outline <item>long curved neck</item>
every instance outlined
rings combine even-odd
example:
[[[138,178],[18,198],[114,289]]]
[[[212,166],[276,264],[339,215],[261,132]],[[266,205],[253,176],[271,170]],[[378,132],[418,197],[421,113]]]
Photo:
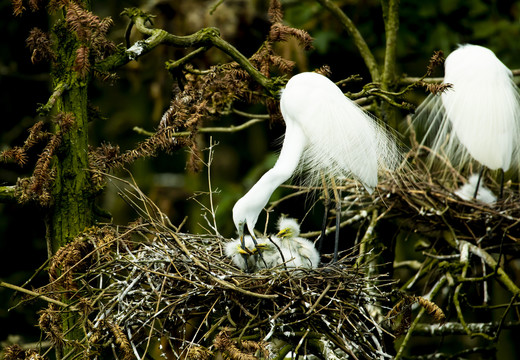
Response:
[[[255,214],[254,218],[246,219],[250,233],[256,224],[258,216],[269,200],[275,189],[291,177],[295,170],[301,157],[307,141],[299,126],[295,125],[287,126],[284,141],[280,155],[274,167],[265,173],[258,181],[239,201],[240,202],[247,205],[248,208],[254,210]]]

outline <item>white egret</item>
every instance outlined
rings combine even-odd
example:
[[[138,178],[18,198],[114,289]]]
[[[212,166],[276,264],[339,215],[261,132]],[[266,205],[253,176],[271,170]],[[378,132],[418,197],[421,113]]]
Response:
[[[492,191],[479,182],[479,174],[472,174],[469,178],[467,183],[455,191],[455,194],[460,198],[467,201],[474,199],[482,203],[490,205],[496,202],[497,198]]]
[[[378,169],[383,168],[394,168],[398,163],[400,156],[392,135],[381,126],[358,106],[344,95],[341,90],[329,79],[316,73],[301,73],[291,78],[281,94],[281,110],[286,126],[284,142],[278,159],[274,167],[265,173],[258,181],[233,207],[233,218],[244,252],[248,251],[243,240],[245,226],[255,242],[254,229],[260,213],[277,187],[287,180],[295,173],[305,173],[305,182],[310,185],[321,183],[321,173],[335,178],[354,177],[371,193],[378,183]]]
[[[431,140],[431,161],[437,154],[444,153],[453,164],[462,168],[473,159],[492,170],[501,169],[501,194],[502,192],[504,172],[508,170],[512,163],[518,164],[520,152],[520,96],[512,78],[512,73],[495,55],[492,51],[481,46],[467,44],[460,46],[446,58],[444,83],[452,84],[452,88],[444,92],[440,96],[430,95],[417,110],[416,117],[419,121],[427,120],[429,125],[425,138]],[[482,175],[482,170],[477,183],[479,183]]]
[[[279,245],[287,267],[294,267],[315,268],[319,265],[320,259],[320,255],[312,242],[304,238],[300,237],[300,226],[295,219],[282,216],[278,222],[279,233],[275,236],[279,239]]]

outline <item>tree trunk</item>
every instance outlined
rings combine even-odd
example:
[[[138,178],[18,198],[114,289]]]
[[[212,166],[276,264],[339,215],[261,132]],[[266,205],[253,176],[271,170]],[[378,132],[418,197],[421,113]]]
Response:
[[[53,203],[47,219],[47,240],[49,253],[54,254],[61,247],[73,240],[73,238],[93,223],[92,209],[94,204],[90,189],[88,169],[88,144],[87,111],[87,86],[82,84],[71,84],[72,88],[65,92],[62,97],[57,103],[58,112],[73,113],[75,120],[73,127],[64,133],[55,164],[56,176],[53,192]]]
[[[94,195],[89,181],[90,177],[88,170],[88,118],[87,113],[89,74],[83,77],[75,70],[76,52],[80,45],[75,33],[69,29],[63,22],[58,21],[53,29],[57,39],[57,46],[56,50],[57,58],[52,70],[54,89],[64,84],[66,89],[57,100],[55,106],[56,113],[73,115],[73,126],[62,127],[63,124],[57,123],[54,129],[54,134],[60,134],[61,141],[55,155],[54,164],[55,178],[52,191],[52,203],[46,219],[46,236],[49,256],[53,255],[62,247],[73,241],[76,236],[93,224],[93,213]],[[64,312],[62,316],[62,328],[66,340],[81,340],[85,335],[78,324],[79,315],[73,312],[69,313]],[[57,350],[57,358],[75,351],[74,347],[66,342],[64,348]],[[61,301],[68,303],[68,295],[64,295]]]

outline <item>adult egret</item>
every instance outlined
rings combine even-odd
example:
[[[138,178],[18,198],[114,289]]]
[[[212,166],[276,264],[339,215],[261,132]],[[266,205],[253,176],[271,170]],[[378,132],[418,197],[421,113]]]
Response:
[[[273,168],[266,172],[250,190],[233,206],[233,220],[240,238],[243,251],[248,252],[244,239],[245,226],[256,244],[254,229],[260,213],[277,187],[287,180],[295,173],[305,173],[305,182],[310,185],[321,183],[321,173],[335,178],[354,177],[371,193],[378,183],[378,169],[383,168],[393,168],[397,165],[399,157],[398,149],[391,134],[382,127],[370,116],[344,95],[342,91],[329,79],[316,73],[305,72],[292,77],[281,94],[280,107],[286,126],[284,142],[278,159]]]
[[[432,148],[431,159],[443,152],[453,164],[462,168],[473,159],[492,170],[501,169],[501,182],[500,197],[502,193],[504,172],[508,170],[512,163],[518,164],[520,139],[520,96],[512,78],[512,73],[495,55],[491,50],[481,46],[468,44],[460,46],[446,58],[444,83],[452,84],[452,88],[444,92],[440,96],[430,95],[415,113],[418,120],[425,119],[430,123],[424,139],[430,139]],[[478,189],[484,167],[483,166],[474,191]],[[475,191],[474,198],[478,195]]]
[[[294,267],[315,268],[319,265],[320,259],[320,255],[312,242],[306,239],[299,237],[300,233],[300,226],[295,219],[282,216],[278,222],[279,233],[275,236],[279,239],[280,248],[285,262],[286,267]]]

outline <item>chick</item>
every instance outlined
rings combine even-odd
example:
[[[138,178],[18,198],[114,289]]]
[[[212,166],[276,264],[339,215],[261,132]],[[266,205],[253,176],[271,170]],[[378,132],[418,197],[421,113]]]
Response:
[[[263,239],[262,243],[257,244],[255,253],[249,254],[245,254],[241,247],[240,238],[226,243],[224,250],[225,254],[232,260],[233,264],[244,271],[253,272],[265,268],[272,268],[282,263],[280,253],[277,247],[268,239]],[[247,234],[244,238],[245,246],[250,249],[255,247],[252,237]]]
[[[240,239],[232,240],[226,244],[224,250],[226,255],[232,260],[233,264],[244,271],[252,272],[267,268],[273,268],[282,264],[288,268],[315,268],[319,265],[320,257],[312,242],[303,238],[299,237],[300,231],[300,227],[297,221],[292,218],[281,217],[278,222],[278,234],[262,240],[256,247],[257,250],[251,254],[245,253],[241,247]],[[245,246],[250,249],[255,248],[252,236],[246,235],[244,239]]]
[[[300,233],[300,227],[296,219],[281,216],[278,222],[278,228],[279,232],[276,236],[279,240],[279,245],[285,262],[287,267],[292,267],[315,268],[319,265],[320,260],[320,256],[313,243],[306,239],[299,237]]]
[[[461,187],[455,191],[455,194],[462,199],[470,202],[473,198],[478,181],[479,175],[477,174],[472,174],[469,178],[468,182]],[[490,205],[496,203],[497,197],[481,182],[479,186],[476,198],[477,201],[486,204]]]

